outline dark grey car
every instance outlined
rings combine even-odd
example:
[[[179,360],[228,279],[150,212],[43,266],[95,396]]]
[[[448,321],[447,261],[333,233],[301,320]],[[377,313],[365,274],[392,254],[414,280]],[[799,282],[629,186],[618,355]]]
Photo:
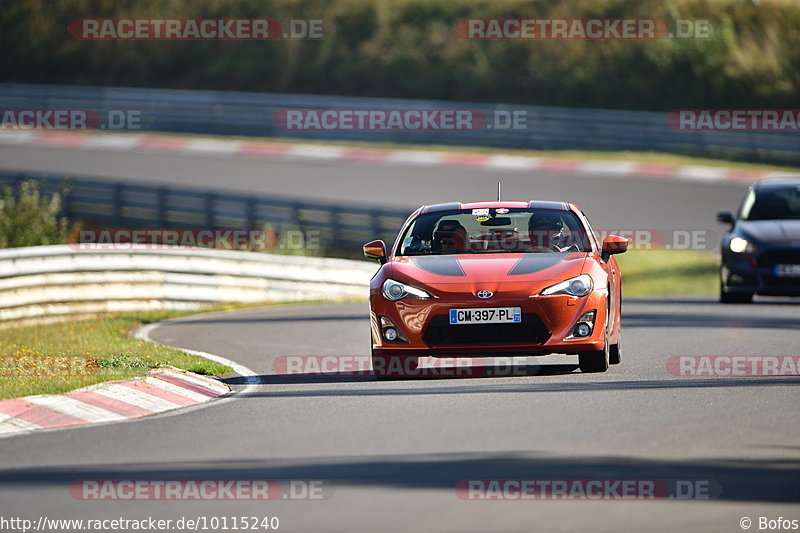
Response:
[[[717,219],[721,222],[731,224],[731,229],[724,237],[721,244],[720,301],[726,303],[744,303],[752,301],[753,294],[795,296],[800,295],[800,178],[777,178],[759,181],[750,187],[736,215],[728,211],[718,212]]]

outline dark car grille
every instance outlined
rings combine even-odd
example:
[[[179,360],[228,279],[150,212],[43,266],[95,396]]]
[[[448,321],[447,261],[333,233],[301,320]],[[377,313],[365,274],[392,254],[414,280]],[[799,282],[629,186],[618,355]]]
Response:
[[[796,248],[794,249],[781,249],[767,250],[757,258],[759,267],[771,267],[778,264],[800,264],[800,248]]]
[[[437,316],[432,318],[423,335],[423,339],[429,346],[472,345],[535,344],[546,342],[550,335],[547,329],[539,317],[534,314],[523,314],[521,323],[499,324],[472,324],[450,325],[448,316]]]

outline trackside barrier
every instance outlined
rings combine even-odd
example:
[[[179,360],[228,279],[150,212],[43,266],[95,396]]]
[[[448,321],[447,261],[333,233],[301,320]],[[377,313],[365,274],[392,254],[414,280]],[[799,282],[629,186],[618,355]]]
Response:
[[[367,297],[369,280],[376,270],[377,265],[359,261],[324,258],[315,258],[198,248],[152,249],[133,245],[130,250],[77,250],[65,244],[0,250],[0,323],[15,320],[104,312],[164,309],[191,309],[218,302],[244,302],[354,299]]]
[[[184,133],[367,141],[500,147],[550,150],[651,151],[708,156],[727,156],[751,160],[792,162],[800,160],[800,138],[795,131],[681,131],[672,129],[667,122],[667,112],[651,112],[435,101],[268,93],[16,84],[0,84],[0,108],[7,109],[91,110],[101,117],[113,112],[137,112],[136,128],[142,131],[180,132]],[[304,109],[325,110],[367,110],[384,109],[440,111],[463,109],[473,110],[485,117],[493,127],[462,130],[365,131],[285,130],[274,118],[279,112]],[[521,118],[512,128],[508,119],[514,112]]]
[[[201,228],[260,230],[266,225],[303,232],[311,242],[299,244],[323,248],[350,249],[360,253],[361,244],[376,239],[393,242],[405,219],[411,214],[410,210],[319,202],[199,190],[183,187],[152,186],[54,174],[0,172],[0,189],[4,186],[16,187],[23,181],[31,179],[40,182],[44,194],[52,194],[65,184],[70,186],[60,215],[73,219],[80,219],[109,227],[146,227],[186,229]]]

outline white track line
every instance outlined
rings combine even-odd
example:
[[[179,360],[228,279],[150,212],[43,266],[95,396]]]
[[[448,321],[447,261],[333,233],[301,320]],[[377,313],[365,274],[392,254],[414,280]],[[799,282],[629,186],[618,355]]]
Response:
[[[727,176],[729,172],[728,169],[718,167],[696,166],[681,166],[676,169],[675,176],[680,180],[704,182],[714,182],[722,180]]]
[[[202,155],[206,154],[211,155],[228,155],[233,154],[239,150],[242,144],[242,141],[235,141],[211,139],[192,139],[187,142],[182,151],[188,153]]]
[[[36,132],[26,131],[6,131],[0,130],[0,144],[30,144],[34,142],[36,137]]]
[[[635,164],[634,162],[622,161],[588,161],[579,168],[582,173],[599,174],[622,175],[630,175],[633,171]]]
[[[84,144],[80,147],[86,149],[97,149],[113,151],[130,151],[136,148],[141,141],[141,137],[136,135],[122,134],[106,135],[98,134],[88,136]]]
[[[487,158],[484,167],[487,168],[501,170],[529,170],[537,168],[540,163],[540,158],[527,157],[521,156],[494,155]]]
[[[444,159],[446,154],[443,152],[407,150],[392,150],[385,160],[386,163],[391,164],[418,165],[439,165]]]
[[[240,391],[234,392],[221,401],[253,393],[261,383],[257,373],[245,366],[219,355],[184,348],[176,346],[169,346],[182,351],[194,355],[222,364],[231,368],[238,374],[244,378],[245,384],[244,388]],[[146,325],[140,328],[136,331],[134,336],[139,339],[158,344],[165,345],[150,338],[150,333],[159,326],[177,322],[191,322],[192,318],[204,316],[202,313],[181,319],[175,319]],[[217,312],[203,314],[217,314]],[[221,403],[218,400],[215,404]]]
[[[342,158],[346,150],[344,147],[317,145],[292,145],[285,154],[285,157],[290,158],[328,160],[338,160]]]

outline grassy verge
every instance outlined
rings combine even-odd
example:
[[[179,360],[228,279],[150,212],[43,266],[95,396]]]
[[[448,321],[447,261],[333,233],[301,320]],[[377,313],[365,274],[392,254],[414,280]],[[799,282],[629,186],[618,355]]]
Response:
[[[706,252],[675,250],[633,250],[617,257],[623,276],[623,288],[625,297],[636,297],[662,295],[693,294],[715,294],[718,289],[718,274],[719,262],[716,255]]]
[[[105,315],[93,318],[41,325],[4,329],[0,338],[0,349],[3,365],[0,369],[0,398],[10,398],[38,394],[56,394],[105,381],[135,378],[158,366],[172,366],[205,375],[220,375],[232,371],[229,367],[171,348],[133,338],[129,333],[139,325],[175,317],[187,313],[171,312],[147,312]]]

